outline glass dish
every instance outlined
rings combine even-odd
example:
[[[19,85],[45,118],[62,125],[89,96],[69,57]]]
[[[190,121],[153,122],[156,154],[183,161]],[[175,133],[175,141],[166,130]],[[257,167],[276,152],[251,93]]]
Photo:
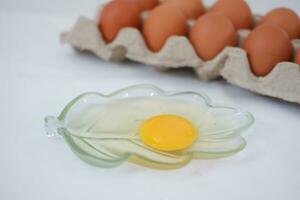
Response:
[[[76,155],[83,160],[93,165],[101,167],[113,167],[118,166],[124,162],[128,161],[152,168],[165,169],[170,169],[182,167],[188,163],[193,159],[213,159],[227,157],[239,152],[246,146],[246,142],[240,134],[253,124],[254,120],[253,116],[248,112],[244,112],[238,109],[225,106],[213,105],[210,100],[206,95],[194,92],[187,91],[177,92],[167,92],[155,86],[149,85],[134,85],[114,92],[110,94],[106,95],[94,92],[85,93],[79,96],[66,105],[66,106],[58,117],[48,116],[45,119],[45,124],[46,132],[49,137],[53,137],[57,136],[62,137]],[[179,115],[191,120],[195,124],[198,134],[196,141],[189,147],[183,150],[170,152],[154,149],[142,142],[138,134],[138,128],[139,124],[150,117],[158,114],[174,114]]]

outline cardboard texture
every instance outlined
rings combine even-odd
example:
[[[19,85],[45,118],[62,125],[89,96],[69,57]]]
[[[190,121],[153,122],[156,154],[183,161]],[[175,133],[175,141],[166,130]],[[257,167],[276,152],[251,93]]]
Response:
[[[300,66],[291,62],[286,62],[278,63],[274,69],[269,74],[264,77],[256,77],[251,71],[246,53],[241,47],[227,47],[213,59],[205,62],[198,57],[193,47],[187,38],[182,36],[173,36],[169,38],[163,48],[158,53],[154,53],[149,50],[146,45],[142,35],[139,30],[132,28],[125,28],[121,30],[114,41],[110,44],[106,44],[102,37],[95,20],[91,20],[85,17],[79,17],[73,28],[69,32],[61,33],[61,42],[69,44],[79,51],[90,51],[100,58],[107,61],[120,61],[127,59],[153,66],[161,70],[166,70],[172,68],[188,67],[193,69],[201,80],[212,80],[221,76],[230,83],[263,95],[279,98],[291,102],[300,103]],[[240,30],[237,32],[239,40],[239,46],[242,46],[244,40],[250,32],[249,30]],[[292,42],[295,50],[300,47],[300,40],[293,40]],[[254,19],[258,20],[260,18],[256,15]],[[191,26],[193,22],[187,23]]]

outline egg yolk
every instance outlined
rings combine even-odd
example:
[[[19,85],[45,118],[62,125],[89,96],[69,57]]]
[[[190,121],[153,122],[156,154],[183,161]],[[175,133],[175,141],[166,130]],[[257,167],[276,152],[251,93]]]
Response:
[[[186,119],[180,116],[174,115],[159,115],[151,118],[143,122],[140,128],[140,136],[143,142],[149,146],[159,150],[168,151],[173,151],[180,150],[186,148],[192,144],[195,140],[197,135],[196,130],[192,123]]]

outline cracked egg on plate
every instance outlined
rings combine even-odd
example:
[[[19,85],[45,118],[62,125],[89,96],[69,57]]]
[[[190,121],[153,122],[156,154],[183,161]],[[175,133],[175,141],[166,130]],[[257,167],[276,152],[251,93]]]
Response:
[[[97,93],[85,93],[71,101],[57,118],[49,116],[45,118],[46,131],[49,136],[61,135],[76,155],[83,160],[91,164],[101,167],[112,167],[117,166],[124,162],[128,161],[152,168],[169,169],[182,167],[194,159],[215,159],[232,155],[240,151],[245,147],[246,143],[241,134],[252,124],[254,120],[251,114],[234,108],[223,106],[214,106],[205,95],[194,92],[185,91],[181,92],[167,92],[151,85],[137,85],[119,90],[108,95]]]

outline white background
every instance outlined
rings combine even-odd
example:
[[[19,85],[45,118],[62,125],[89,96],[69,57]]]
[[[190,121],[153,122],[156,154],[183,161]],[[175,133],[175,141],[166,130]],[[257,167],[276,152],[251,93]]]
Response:
[[[0,113],[1,136],[0,143],[0,200],[20,199],[37,200],[46,199],[73,199],[149,199],[170,200],[183,199],[224,200],[300,200],[300,105],[285,102],[275,99],[257,95],[222,81],[206,82],[199,81],[191,71],[156,72],[152,67],[128,62],[122,64],[104,62],[89,54],[78,54],[69,47],[60,45],[58,38],[59,32],[69,29],[79,15],[93,16],[101,0],[47,0],[28,0],[24,1],[10,0],[0,0]],[[79,94],[88,91],[110,92],[119,88],[138,83],[152,83],[168,90],[192,90],[205,92],[217,102],[236,106],[253,113],[257,121],[245,136],[249,144],[244,151],[230,158],[208,161],[194,161],[184,168],[173,171],[160,171],[148,169],[127,163],[117,168],[109,169],[100,169],[84,163],[75,156],[61,139],[53,140],[47,138],[43,126],[43,117],[49,114],[57,116],[66,103]],[[288,6],[300,13],[300,0],[248,0],[255,13],[263,13],[276,6]]]

